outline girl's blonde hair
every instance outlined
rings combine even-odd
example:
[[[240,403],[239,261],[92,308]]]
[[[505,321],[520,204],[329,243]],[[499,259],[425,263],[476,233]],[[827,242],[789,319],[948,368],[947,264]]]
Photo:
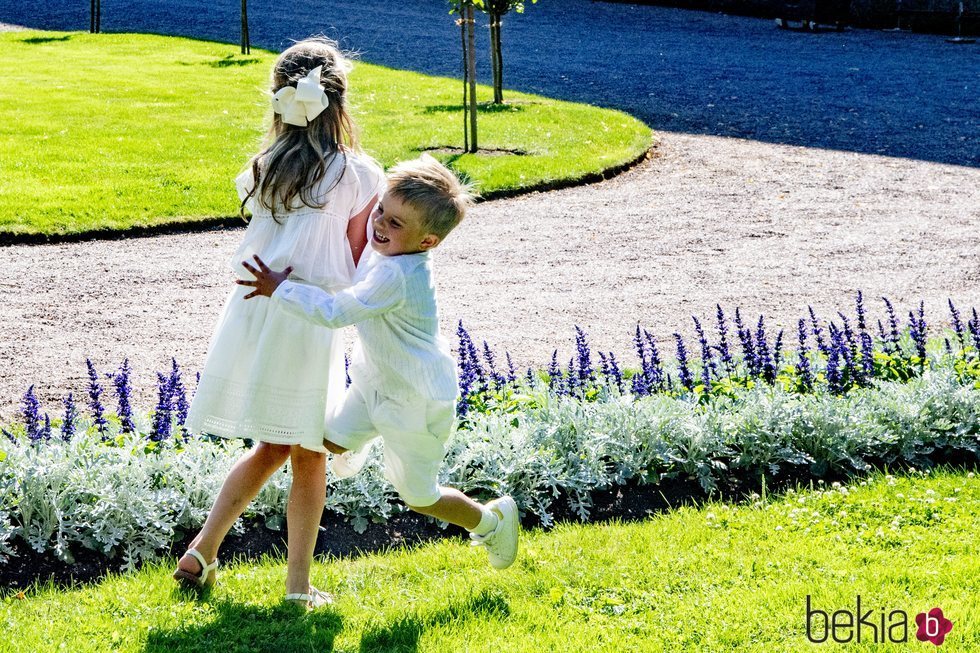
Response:
[[[250,161],[254,184],[240,206],[240,213],[244,219],[245,202],[254,195],[260,205],[271,211],[275,220],[276,210],[289,210],[297,196],[303,205],[313,208],[323,208],[323,199],[316,197],[316,187],[324,177],[333,158],[359,149],[355,128],[346,100],[347,75],[351,67],[350,62],[339,49],[336,42],[324,37],[313,37],[296,43],[279,55],[272,72],[271,89],[273,93],[286,86],[294,86],[318,65],[322,67],[320,80],[330,104],[305,127],[286,124],[278,113],[273,113],[272,124],[266,135],[262,148]]]

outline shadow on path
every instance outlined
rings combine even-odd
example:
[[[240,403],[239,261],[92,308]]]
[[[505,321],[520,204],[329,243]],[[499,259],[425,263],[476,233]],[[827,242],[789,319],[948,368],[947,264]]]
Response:
[[[505,18],[503,37],[506,87],[550,96],[618,108],[639,117],[658,130],[724,136],[917,159],[980,167],[980,45],[950,45],[940,36],[859,30],[813,34],[778,30],[770,20],[660,7],[564,0],[529,6],[525,14]],[[253,3],[249,10],[253,45],[280,51],[291,40],[320,32],[336,38],[370,62],[437,75],[459,76],[458,36],[445,0],[398,3],[373,0],[302,0],[285,4]],[[176,34],[237,43],[240,5],[199,0],[106,0],[101,17],[105,31]],[[47,29],[83,30],[88,28],[88,2],[0,0],[0,21]],[[479,31],[480,79],[489,80],[488,33]]]

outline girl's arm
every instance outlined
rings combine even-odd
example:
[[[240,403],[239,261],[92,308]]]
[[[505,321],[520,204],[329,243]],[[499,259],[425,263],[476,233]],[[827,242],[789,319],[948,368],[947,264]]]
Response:
[[[370,215],[379,200],[376,194],[368,203],[362,211],[350,218],[347,230],[347,238],[355,266],[358,264],[361,257],[367,244],[367,223]]]

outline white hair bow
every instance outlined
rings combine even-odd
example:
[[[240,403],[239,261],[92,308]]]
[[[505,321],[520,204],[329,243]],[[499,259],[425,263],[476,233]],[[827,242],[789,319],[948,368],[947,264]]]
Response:
[[[305,127],[325,109],[329,106],[329,100],[323,87],[320,83],[321,65],[312,70],[302,79],[297,82],[296,86],[286,86],[278,90],[273,97],[273,110],[282,116],[282,120],[288,124]]]

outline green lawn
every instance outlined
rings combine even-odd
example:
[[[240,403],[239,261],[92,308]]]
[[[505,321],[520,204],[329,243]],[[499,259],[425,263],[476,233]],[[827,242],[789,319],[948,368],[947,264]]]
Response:
[[[5,234],[69,234],[237,215],[238,205],[231,181],[258,146],[271,113],[265,93],[274,53],[255,51],[249,56],[238,55],[238,46],[151,35],[36,32],[0,32],[0,208],[0,241]],[[486,108],[480,115],[480,146],[521,151],[525,154],[465,155],[435,154],[478,182],[481,191],[491,194],[579,179],[636,160],[652,143],[652,131],[639,121],[620,112],[507,91],[507,106]],[[351,99],[367,151],[388,166],[399,160],[416,157],[421,149],[462,145],[461,82],[358,63],[352,76]],[[492,91],[481,86],[479,96],[489,100]]]
[[[346,651],[761,651],[814,651],[805,634],[806,596],[818,611],[855,610],[857,594],[874,621],[885,611],[904,610],[909,616],[909,650],[932,650],[915,639],[915,614],[940,606],[953,625],[942,651],[966,651],[980,648],[980,552],[975,538],[980,489],[973,475],[913,472],[910,476],[876,476],[848,487],[799,492],[738,507],[722,504],[679,509],[636,524],[572,525],[524,534],[522,555],[512,569],[494,573],[482,553],[455,540],[382,555],[314,563],[313,581],[338,597],[334,608],[301,617],[280,602],[285,567],[280,558],[225,567],[211,596],[200,602],[176,592],[168,575],[173,561],[72,591],[39,588],[0,601],[0,651]],[[865,628],[861,645],[823,644],[827,650],[901,650],[901,644],[873,645]]]

